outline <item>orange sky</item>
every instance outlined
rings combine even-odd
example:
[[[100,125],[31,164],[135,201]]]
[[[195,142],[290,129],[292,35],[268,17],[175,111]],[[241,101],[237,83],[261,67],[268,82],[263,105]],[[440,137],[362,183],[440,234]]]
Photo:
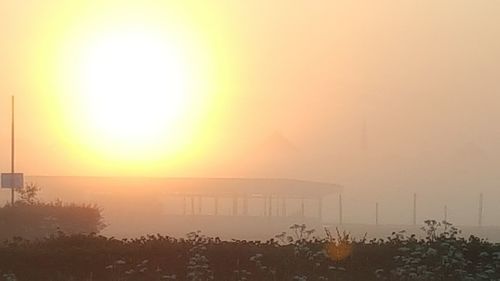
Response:
[[[274,176],[324,180],[348,183],[363,180],[389,185],[419,185],[431,182],[445,183],[458,176],[474,183],[479,176],[485,186],[495,186],[498,181],[496,167],[500,164],[499,129],[495,122],[499,117],[500,3],[493,1],[298,1],[218,1],[209,5],[192,2],[142,1],[52,1],[4,1],[0,3],[0,62],[0,113],[0,151],[8,155],[9,96],[14,92],[18,102],[17,169],[28,174],[56,175],[247,176]],[[89,134],[79,113],[78,96],[81,89],[70,83],[73,68],[79,64],[61,50],[74,51],[93,40],[103,29],[111,32],[123,25],[165,30],[166,37],[185,43],[187,58],[192,50],[207,62],[200,75],[210,82],[206,90],[192,93],[189,118],[186,127],[189,133],[163,132],[167,136],[182,136],[175,151],[167,151],[172,144],[167,141],[153,146],[158,153],[149,152],[138,160],[125,152],[103,153],[111,145],[101,136]],[[8,157],[4,157],[0,169],[5,172],[9,167]],[[363,118],[366,118],[366,147],[363,146]]]

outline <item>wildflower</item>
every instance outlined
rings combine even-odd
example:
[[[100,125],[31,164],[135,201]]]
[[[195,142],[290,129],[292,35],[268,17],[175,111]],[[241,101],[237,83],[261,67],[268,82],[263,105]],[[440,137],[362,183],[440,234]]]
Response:
[[[486,252],[482,252],[478,255],[481,257],[487,257],[490,255]]]

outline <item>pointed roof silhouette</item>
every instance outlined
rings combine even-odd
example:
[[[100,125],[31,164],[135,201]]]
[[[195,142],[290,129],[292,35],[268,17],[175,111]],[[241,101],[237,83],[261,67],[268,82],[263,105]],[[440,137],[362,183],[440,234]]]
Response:
[[[291,155],[296,154],[299,150],[296,145],[292,143],[292,141],[286,137],[279,131],[275,131],[265,139],[260,145],[257,150],[258,153],[263,153],[272,155],[276,156],[285,155]]]

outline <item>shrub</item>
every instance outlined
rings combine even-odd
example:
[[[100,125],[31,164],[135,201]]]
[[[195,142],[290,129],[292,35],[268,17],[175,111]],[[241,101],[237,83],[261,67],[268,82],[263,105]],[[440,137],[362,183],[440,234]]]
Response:
[[[32,202],[28,204],[21,202],[14,205],[6,205],[0,209],[0,239],[7,239],[16,236],[31,239],[41,238],[56,234],[59,230],[70,234],[79,233],[98,233],[105,227],[101,213],[101,211],[97,206],[91,205],[63,204],[62,202],[48,203],[36,203]]]

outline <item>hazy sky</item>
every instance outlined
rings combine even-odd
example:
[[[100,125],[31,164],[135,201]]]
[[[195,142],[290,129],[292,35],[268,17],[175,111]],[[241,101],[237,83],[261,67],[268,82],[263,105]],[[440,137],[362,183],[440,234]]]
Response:
[[[498,170],[500,162],[500,128],[496,121],[500,118],[500,1],[220,1],[203,4],[193,2],[139,1],[52,1],[1,1],[0,6],[0,63],[1,150],[4,156],[0,166],[2,171],[9,170],[9,97],[13,92],[18,99],[17,169],[28,174],[64,175],[239,176],[277,176],[332,181],[345,184],[416,188],[431,185],[478,185],[488,190],[500,185]],[[183,140],[186,145],[175,154],[175,161],[167,155],[148,162],[149,157],[127,164],[125,156],[98,155],[95,139],[90,145],[78,132],[79,123],[66,112],[78,112],[78,104],[64,104],[80,92],[61,82],[60,51],[79,39],[84,41],[103,30],[110,30],[122,23],[168,29],[170,33],[199,39],[201,49],[212,63],[208,73],[217,77],[212,82],[215,94],[206,103],[210,105],[197,120],[196,130],[203,132]],[[65,57],[64,65],[70,66],[79,63]]]

